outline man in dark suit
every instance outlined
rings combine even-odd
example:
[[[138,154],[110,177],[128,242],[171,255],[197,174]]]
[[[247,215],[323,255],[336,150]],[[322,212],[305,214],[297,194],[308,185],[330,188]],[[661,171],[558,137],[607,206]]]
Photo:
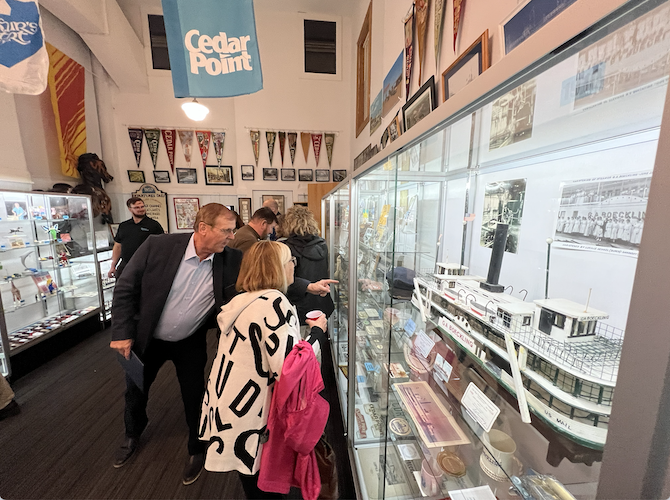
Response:
[[[109,346],[129,360],[132,350],[144,363],[144,387],[139,387],[126,374],[125,413],[125,441],[115,456],[114,467],[119,468],[126,464],[136,450],[140,436],[148,422],[146,411],[149,389],[163,363],[169,359],[175,366],[181,390],[189,432],[188,449],[190,457],[184,471],[183,484],[190,484],[198,478],[203,468],[206,443],[198,439],[199,414],[205,389],[205,366],[207,361],[206,334],[208,329],[216,326],[216,316],[222,306],[236,294],[235,287],[243,252],[225,246],[233,239],[236,219],[233,213],[223,205],[212,203],[202,207],[196,216],[193,233],[152,235],[143,243],[130,260],[116,285],[112,310],[112,341]]]

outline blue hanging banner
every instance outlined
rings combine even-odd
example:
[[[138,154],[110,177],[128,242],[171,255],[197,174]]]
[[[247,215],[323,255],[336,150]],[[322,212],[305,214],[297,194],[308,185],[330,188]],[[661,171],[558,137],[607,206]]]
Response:
[[[162,0],[170,63],[175,97],[228,97],[253,93],[263,89],[261,65],[255,25],[253,0]]]

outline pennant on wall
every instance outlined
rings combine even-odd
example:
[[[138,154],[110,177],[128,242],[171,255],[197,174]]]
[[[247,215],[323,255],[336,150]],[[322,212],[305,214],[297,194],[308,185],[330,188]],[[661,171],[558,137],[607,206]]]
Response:
[[[453,7],[453,46],[455,51],[456,42],[460,21],[461,16],[464,8],[465,0],[454,0]]]
[[[178,130],[178,133],[187,165],[190,167],[191,161],[192,152],[193,132],[192,130]]]
[[[78,157],[87,152],[85,112],[85,73],[83,67],[51,45],[46,43],[49,60],[49,72],[48,79],[52,106],[54,113],[60,152],[61,168],[63,174],[74,177],[79,177],[77,166]]]
[[[435,7],[434,34],[435,53],[436,75],[438,74],[440,52],[441,46],[443,25],[444,15],[444,8],[446,0],[436,0]]]
[[[266,138],[268,150],[270,165],[272,166],[274,148],[276,137],[276,132],[272,132],[268,131],[266,133]]]
[[[291,160],[291,164],[293,165],[294,164],[297,146],[297,133],[293,132],[290,132],[287,134],[288,138],[288,142]]]
[[[312,143],[314,151],[316,166],[318,167],[321,146],[323,135],[324,134],[316,134],[312,133],[311,135]]]
[[[217,160],[217,164],[220,168],[222,161],[222,157],[225,138],[225,132],[212,132],[212,140],[214,147]]]
[[[161,130],[162,135],[164,143],[166,148],[171,169],[174,173],[174,162],[175,140],[175,132],[177,132],[173,129],[171,130]]]
[[[427,22],[429,7],[429,0],[415,0],[416,10],[417,33],[418,45],[419,87],[422,83],[422,68],[425,56],[425,47],[427,26]]]
[[[332,158],[334,142],[335,134],[331,133],[328,133],[324,134],[324,140],[327,153],[327,157],[330,168],[332,165]]]
[[[283,165],[285,146],[286,133],[282,131],[278,132],[279,138],[279,144],[281,160],[282,165],[283,167]]]
[[[311,139],[311,135],[312,134],[308,133],[301,132],[301,142],[304,155],[305,159],[305,162],[307,162],[309,150],[309,147]]]
[[[144,134],[151,156],[154,169],[156,168],[157,156],[159,144],[160,136],[160,129],[144,129]]]
[[[405,43],[405,70],[406,102],[410,95],[410,89],[412,70],[413,56],[414,22],[414,5],[413,2],[406,16],[403,21],[404,25]]]
[[[252,144],[253,152],[256,166],[258,166],[259,154],[260,132],[257,130],[251,130],[250,132],[250,136]]]
[[[201,158],[203,162],[203,167],[206,166],[206,163],[208,155],[209,147],[211,136],[211,132],[207,131],[196,131],[196,136],[201,155]]]
[[[139,128],[129,128],[128,131],[136,161],[138,169],[140,165],[143,134],[143,130]]]

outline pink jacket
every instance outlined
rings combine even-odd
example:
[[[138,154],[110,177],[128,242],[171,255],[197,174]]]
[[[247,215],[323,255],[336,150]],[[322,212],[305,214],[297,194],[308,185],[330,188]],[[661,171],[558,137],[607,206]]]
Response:
[[[311,345],[302,339],[293,348],[283,363],[280,379],[275,384],[267,426],[269,433],[269,441],[263,445],[258,483],[260,490],[287,494],[291,486],[300,487],[304,500],[316,500],[321,490],[321,483],[314,448],[322,435],[329,415],[329,404],[318,394],[324,387],[319,365]]]

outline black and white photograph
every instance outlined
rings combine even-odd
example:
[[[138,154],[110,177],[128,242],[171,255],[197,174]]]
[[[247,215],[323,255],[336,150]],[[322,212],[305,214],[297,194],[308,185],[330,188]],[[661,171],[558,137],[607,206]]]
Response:
[[[485,188],[485,193],[482,214],[482,223],[480,239],[481,246],[489,248],[493,246],[496,227],[498,223],[508,224],[508,231],[505,252],[518,253],[518,244],[526,192],[526,179],[515,179],[513,180],[505,180],[487,184]]]
[[[252,165],[241,165],[241,179],[244,181],[253,181],[254,179],[254,166]]]
[[[145,183],[145,176],[144,171],[140,170],[127,170],[128,174],[129,180],[132,183]]]
[[[316,182],[330,182],[330,170],[322,169],[316,169]]]
[[[263,180],[266,181],[277,181],[278,179],[278,175],[279,173],[277,168],[263,168]]]
[[[488,30],[487,30],[442,73],[443,101],[446,101],[466,86],[489,67],[489,59]]]
[[[154,181],[156,183],[170,183],[170,176],[169,171],[161,171],[155,170],[153,171]]]
[[[332,173],[333,178],[333,182],[338,182],[338,183],[342,181],[346,178],[347,174],[347,170],[333,170]]]
[[[562,187],[554,237],[554,247],[632,255],[636,255],[640,244],[645,218],[651,178],[651,171],[614,176],[596,181],[576,181],[564,183]]]
[[[403,118],[403,123],[404,131],[408,130],[428,115],[436,107],[435,90],[434,76],[431,76],[413,96],[408,101],[402,108]]]
[[[233,185],[233,166],[215,166],[205,166],[205,177],[206,185]]]
[[[296,179],[296,170],[294,169],[286,169],[282,168],[281,171],[281,180],[284,181],[295,181]]]
[[[489,150],[493,150],[529,139],[532,135],[536,93],[536,81],[533,79],[522,84],[494,101],[492,105]]]
[[[197,184],[197,172],[195,168],[177,168],[176,170],[177,182],[185,184]]]
[[[311,169],[299,169],[298,172],[298,177],[299,181],[304,182],[312,182],[313,180],[313,170]]]

